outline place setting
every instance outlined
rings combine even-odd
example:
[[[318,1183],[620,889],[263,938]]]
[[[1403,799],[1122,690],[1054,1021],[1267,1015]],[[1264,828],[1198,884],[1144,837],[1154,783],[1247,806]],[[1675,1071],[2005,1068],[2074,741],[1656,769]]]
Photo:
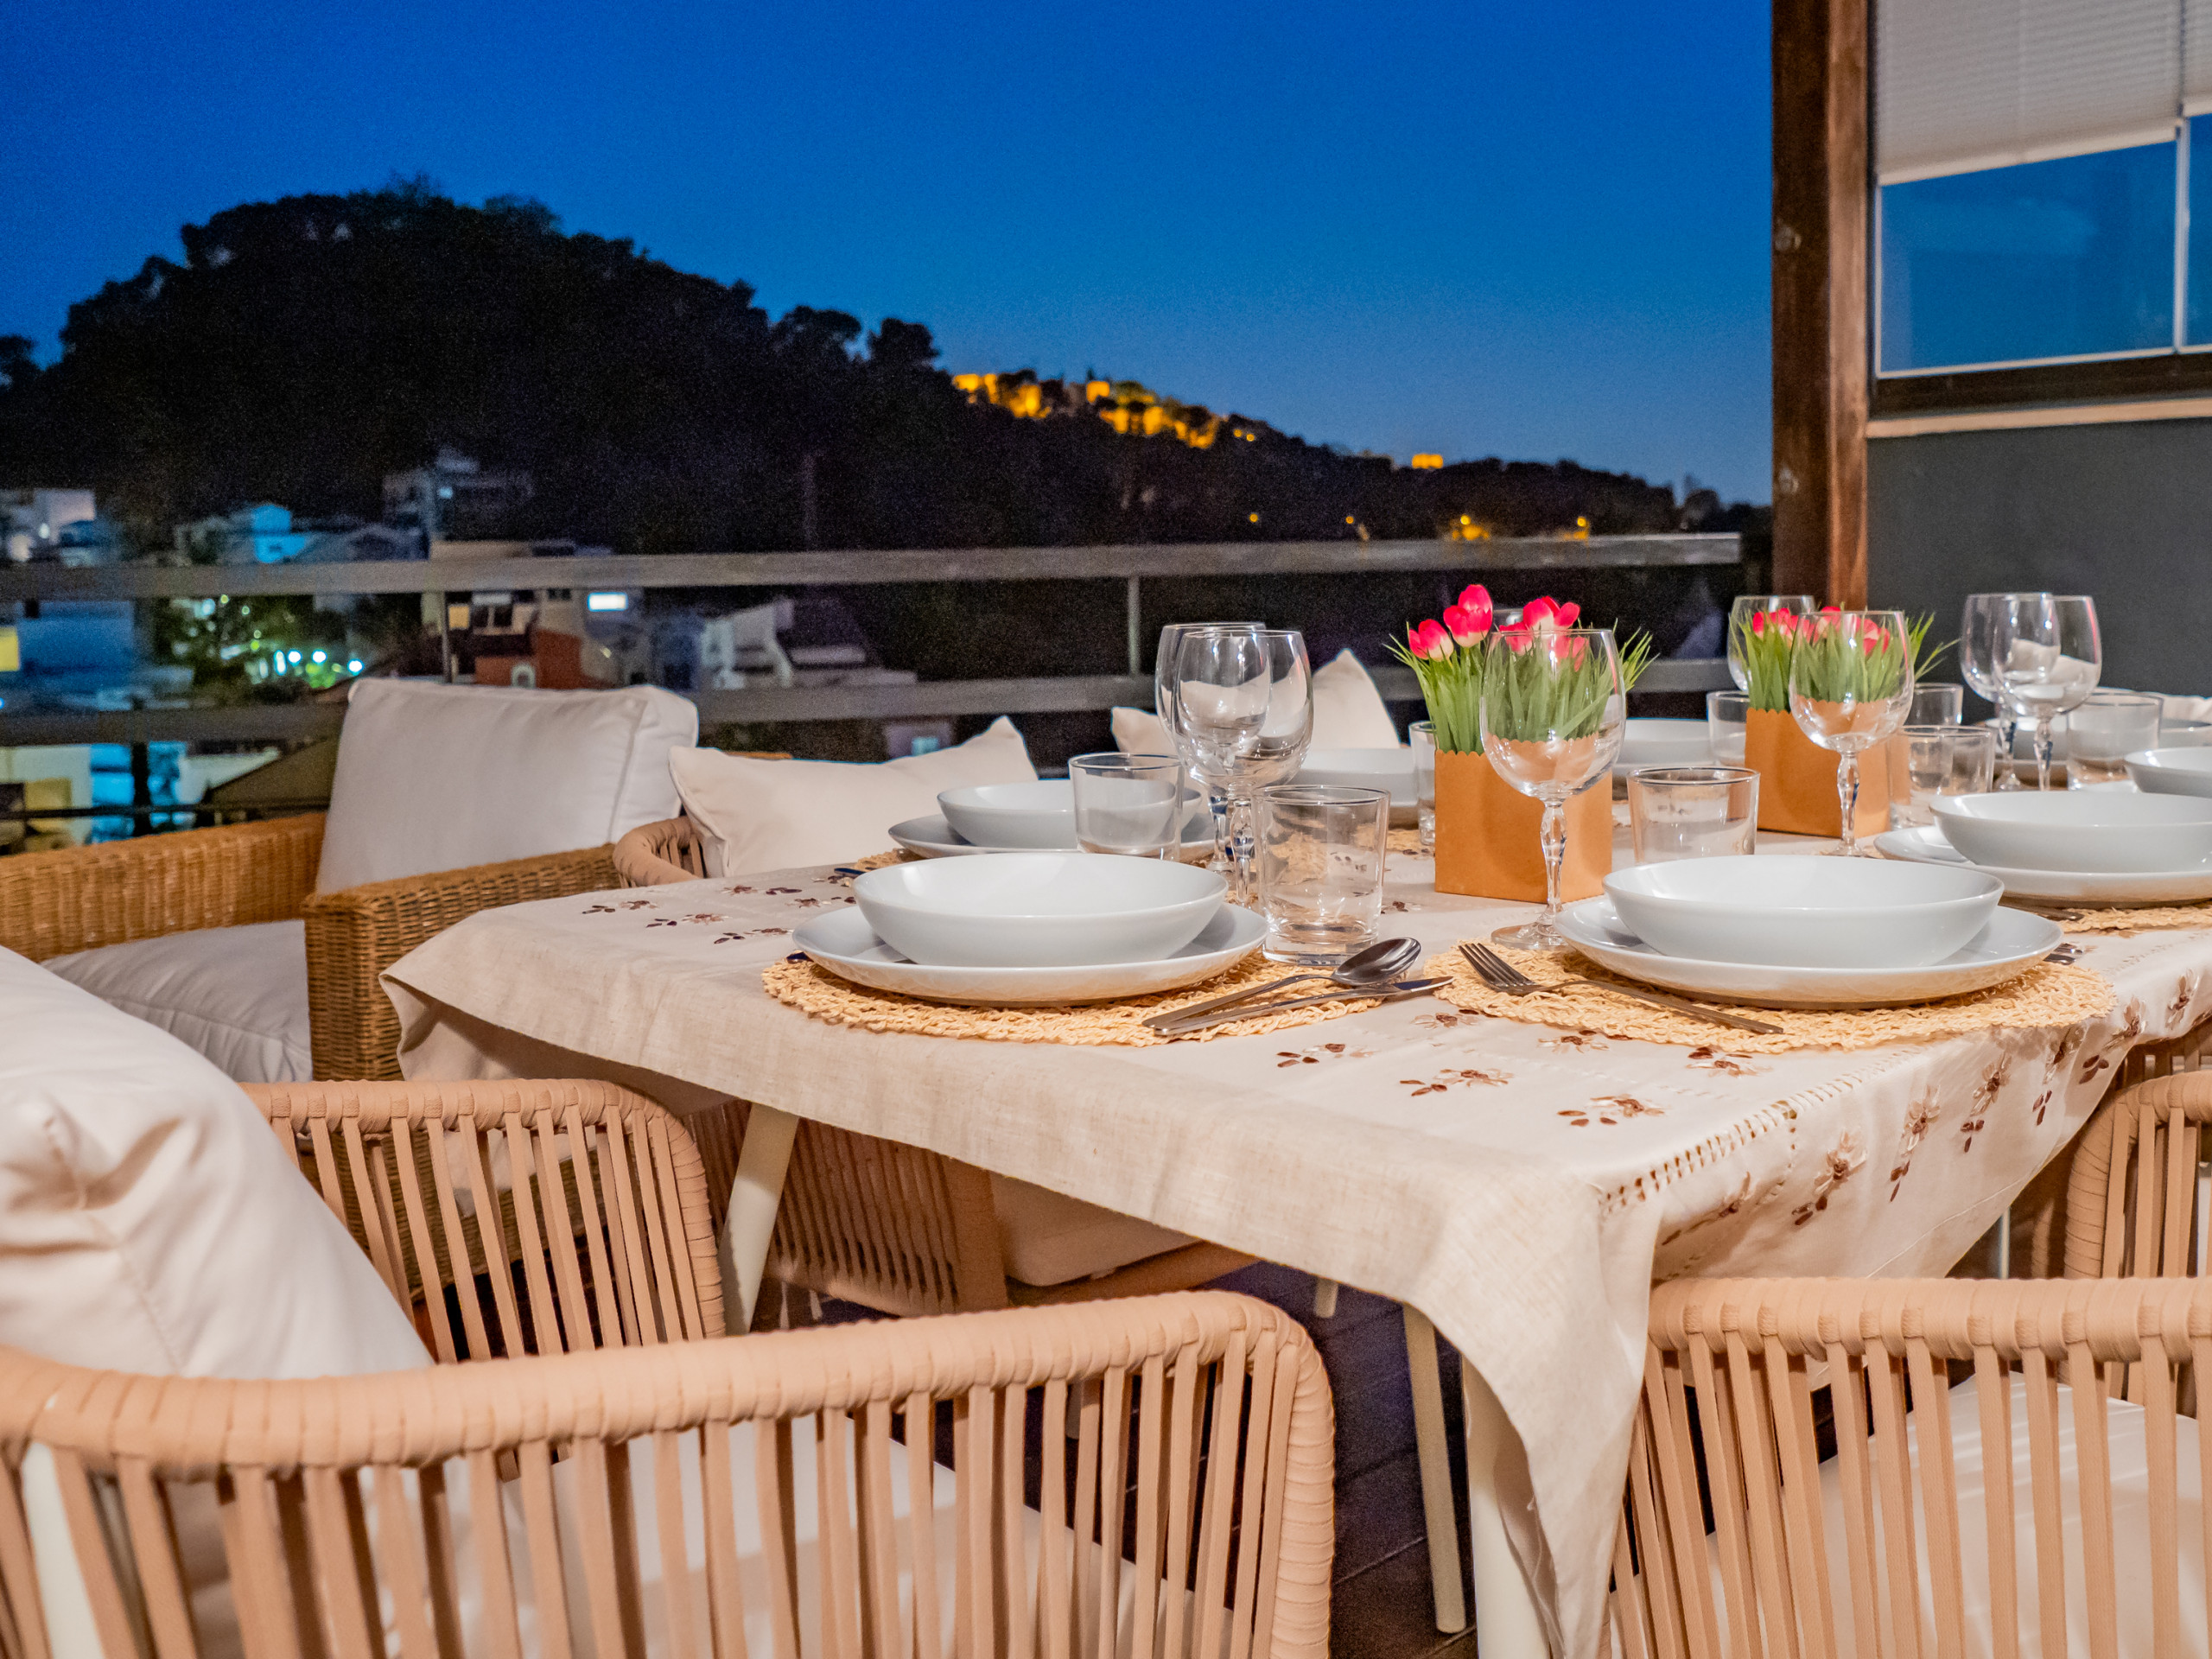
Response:
[[[1378,939],[1384,860],[1393,807],[1413,804],[1410,759],[1400,780],[1382,755],[1337,751],[1317,782],[1306,767],[1313,681],[1299,633],[1243,624],[1177,625],[1163,639],[1159,704],[1175,754],[1077,754],[1065,780],[951,789],[939,795],[940,817],[901,823],[893,836],[917,858],[854,869],[851,905],[823,913],[793,930],[797,954],[766,970],[771,994],[823,1019],[880,1030],[1085,1044],[1141,1044],[1279,1029],[1436,990],[1443,976],[1419,972],[1422,948],[1413,939]],[[1339,775],[1373,778],[1372,785],[1328,781]]]

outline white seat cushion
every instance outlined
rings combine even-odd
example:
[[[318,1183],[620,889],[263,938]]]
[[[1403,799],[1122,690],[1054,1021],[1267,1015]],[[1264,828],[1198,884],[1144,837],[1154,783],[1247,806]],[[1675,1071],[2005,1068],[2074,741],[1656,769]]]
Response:
[[[1002,1256],[1009,1277],[1030,1286],[1046,1287],[1075,1282],[1195,1243],[1192,1237],[1016,1179],[993,1174],[990,1179]]]
[[[2121,1401],[2107,1404],[2120,1659],[2147,1659],[2152,1652],[2149,1488],[2145,1413]],[[1948,1402],[1955,1475],[1958,1491],[1967,1656],[1985,1659],[1992,1653],[1986,1502],[1987,1475],[1974,1382],[1970,1380],[1952,1389]],[[2202,1510],[2196,1421],[2184,1416],[2177,1421],[2177,1511],[2182,1652],[2207,1653]],[[2021,1659],[2044,1659],[2036,1600],[2037,1578],[2024,1381],[2014,1376],[2010,1417],[2013,1441],[1999,1471],[2012,1482]],[[2090,1650],[2084,1580],[2078,1461],[2070,1389],[2060,1386],[2058,1421],[2069,1655]],[[1839,1653],[1856,1652],[1855,1608],[1851,1605],[1840,1474],[1834,1459],[1822,1465],[1823,1529],[1838,1627]],[[1932,1590],[1924,1567],[1918,1576],[1924,1631],[1935,1629]],[[1916,1497],[1914,1537],[1924,1564],[1929,1546],[1925,1511]],[[1917,1423],[1908,1420],[1908,1438],[1917,1465]],[[1886,1600],[1878,1611],[1886,1643],[1890,1616]],[[1717,1553],[1712,1558],[1717,1604],[1719,1583]]]
[[[677,748],[669,759],[685,811],[709,842],[708,868],[712,874],[746,874],[866,857],[891,848],[890,829],[904,820],[936,814],[938,794],[956,787],[1034,781],[1036,775],[1020,732],[1002,716],[982,733],[953,747],[871,765],[798,760],[767,760],[705,748]]]
[[[1368,671],[1348,648],[1313,673],[1313,721],[1310,747],[1315,749],[1396,747],[1400,741],[1396,728]],[[1110,711],[1116,747],[1122,753],[1175,753],[1173,743],[1157,714],[1128,707],[1116,707]]]
[[[369,1262],[285,1155],[261,1115],[231,1081],[181,1041],[10,952],[0,953],[0,1342],[74,1364],[141,1373],[232,1377],[302,1377],[403,1369],[430,1363],[427,1351]]]
[[[178,1038],[236,1082],[270,1083],[305,1080],[312,1077],[303,921],[294,920],[182,932],[49,958],[42,966],[108,1003]]]
[[[601,691],[557,691],[449,685],[391,679],[361,679],[353,684],[340,741],[316,886],[318,892],[608,843],[634,828],[675,816],[678,802],[667,763],[671,751],[696,742],[696,708],[686,699],[650,686]]]

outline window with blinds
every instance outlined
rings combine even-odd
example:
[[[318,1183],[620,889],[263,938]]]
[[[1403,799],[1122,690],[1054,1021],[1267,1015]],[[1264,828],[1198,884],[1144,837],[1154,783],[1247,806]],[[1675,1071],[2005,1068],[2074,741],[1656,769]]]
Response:
[[[1876,0],[1873,119],[1877,193],[1877,370],[1885,376],[2212,349],[2212,0]]]

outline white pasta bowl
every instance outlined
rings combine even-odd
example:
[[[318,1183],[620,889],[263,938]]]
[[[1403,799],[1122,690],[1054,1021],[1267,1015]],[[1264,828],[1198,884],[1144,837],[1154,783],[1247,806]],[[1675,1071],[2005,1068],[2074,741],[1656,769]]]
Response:
[[[2004,889],[2001,881],[1980,871],[1879,860],[1783,855],[1734,855],[1637,866],[1609,874],[1604,885],[1618,914],[1646,943],[1669,956],[1707,961],[1797,968],[1866,969],[1919,967],[1939,961],[1961,950],[1988,924]]]
[[[1416,802],[1412,751],[1403,747],[1309,749],[1295,780],[1304,785],[1363,787],[1388,791],[1394,806],[1411,806]]]
[[[2161,721],[2159,744],[2161,749],[2195,748],[2212,746],[2212,721],[2172,719]]]
[[[1932,804],[1936,823],[1955,850],[1975,864],[1998,868],[2106,873],[2179,871],[2212,861],[2212,800],[2184,798],[2171,794],[2096,791],[2027,791],[1936,798]]]
[[[970,967],[1065,967],[1152,961],[1170,955],[1192,940],[1222,907],[1226,883],[1215,871],[1170,861],[1081,854],[1022,853],[901,864],[867,872],[853,882],[857,906],[880,938],[913,963]]]
[[[1077,847],[1072,787],[1067,779],[1051,779],[1026,783],[963,787],[943,791],[937,798],[946,823],[963,838],[978,846],[1073,851]]]
[[[2165,746],[2166,732],[2162,732],[2161,747],[2132,753],[2124,760],[2130,777],[2140,791],[2158,795],[2212,798],[2212,747]]]

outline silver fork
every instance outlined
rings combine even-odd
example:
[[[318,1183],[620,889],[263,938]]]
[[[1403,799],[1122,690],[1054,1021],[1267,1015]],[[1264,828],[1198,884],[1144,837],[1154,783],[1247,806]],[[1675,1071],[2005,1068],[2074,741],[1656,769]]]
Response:
[[[1569,985],[1585,985],[1729,1028],[1764,1034],[1779,1034],[1782,1027],[1726,1013],[1683,998],[1613,982],[1575,976],[1554,984],[1539,984],[1480,943],[1461,942],[1459,950],[1490,988],[1516,997],[1560,990]]]

